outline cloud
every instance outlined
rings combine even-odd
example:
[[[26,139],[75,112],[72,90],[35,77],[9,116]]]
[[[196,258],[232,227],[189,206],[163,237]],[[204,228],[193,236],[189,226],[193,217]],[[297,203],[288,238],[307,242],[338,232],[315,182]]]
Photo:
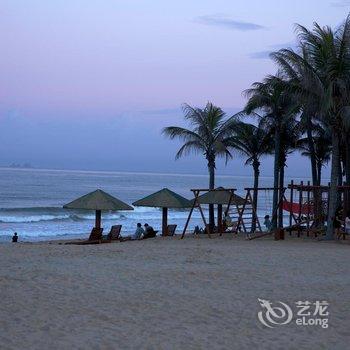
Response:
[[[223,27],[231,30],[246,31],[251,31],[265,29],[267,28],[261,25],[249,22],[239,21],[228,18],[224,16],[218,15],[208,15],[206,16],[201,16],[196,19],[197,22],[207,25]]]
[[[350,6],[350,1],[348,0],[341,0],[339,1],[335,1],[331,3],[331,6],[336,7],[345,7]]]

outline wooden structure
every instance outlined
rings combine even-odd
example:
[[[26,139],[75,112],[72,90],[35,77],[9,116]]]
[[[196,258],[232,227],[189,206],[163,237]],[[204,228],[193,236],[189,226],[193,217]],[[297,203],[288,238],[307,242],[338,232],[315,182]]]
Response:
[[[165,236],[169,235],[168,226],[168,212],[168,208],[181,209],[186,208],[190,208],[192,204],[189,200],[174,192],[166,188],[163,189],[137,201],[133,203],[134,206],[155,207],[162,208],[162,235]]]
[[[252,194],[253,191],[258,191],[258,193],[262,191],[266,192],[269,191],[273,191],[276,189],[273,187],[262,187],[256,188],[248,187],[245,188],[246,194],[243,206],[240,210],[239,215],[237,227],[239,227],[243,222],[249,218],[245,217],[247,206],[251,204],[251,208],[249,212],[251,223],[251,228],[254,228],[253,222],[256,223],[255,227],[259,229],[249,233],[254,234],[255,235],[250,237],[250,239],[254,239],[264,237],[272,234],[275,230],[268,231],[264,231],[262,229],[257,211],[258,203],[253,203],[253,199]],[[271,221],[273,222],[277,217],[279,210],[282,206],[283,201],[286,200],[285,192],[287,188],[283,187],[284,188],[277,188],[279,193],[279,197],[278,202],[276,207],[271,214]],[[278,232],[278,237],[283,237],[283,235],[279,231],[275,231]],[[276,235],[275,239],[277,239]],[[267,214],[270,215],[270,213]],[[279,239],[283,238],[278,238]]]
[[[238,214],[237,231],[239,228],[241,224],[243,228],[244,233],[251,232],[255,221],[255,227],[256,225],[261,233],[262,230],[260,222],[259,217],[255,208],[251,192],[252,192],[252,188],[245,188],[246,194],[242,207],[237,210]]]
[[[286,228],[290,235],[296,231],[298,238],[305,230],[308,236],[313,233],[316,237],[321,231],[327,216],[328,208],[328,196],[329,186],[311,186],[309,180],[305,185],[302,180],[298,185],[293,181],[288,185],[289,195],[289,201],[285,201],[283,204],[283,209],[289,213],[289,226]]]
[[[210,238],[213,232],[213,228],[207,224],[203,210],[201,205],[217,205],[217,211],[218,215],[217,219],[217,232],[221,235],[223,232],[223,223],[222,219],[223,213],[223,205],[226,205],[225,215],[229,212],[231,205],[235,203],[235,201],[242,200],[244,199],[235,194],[236,189],[232,188],[224,188],[220,187],[215,189],[191,189],[194,195],[194,198],[192,202],[192,206],[189,215],[185,224],[181,238],[183,239],[195,208],[199,210],[204,224],[205,230]],[[200,194],[204,192],[204,194]]]
[[[313,235],[316,237],[323,232],[328,215],[329,203],[329,196],[330,184],[326,185],[316,186],[311,185],[309,180],[306,184],[302,180],[299,184],[295,184],[293,180],[288,186],[290,192],[289,207],[285,204],[283,209],[289,212],[289,226],[287,229],[291,236],[292,232],[296,232],[299,238],[304,231],[307,236]],[[338,206],[342,213],[343,221],[345,218],[350,209],[350,186],[345,184],[342,186],[338,186]]]

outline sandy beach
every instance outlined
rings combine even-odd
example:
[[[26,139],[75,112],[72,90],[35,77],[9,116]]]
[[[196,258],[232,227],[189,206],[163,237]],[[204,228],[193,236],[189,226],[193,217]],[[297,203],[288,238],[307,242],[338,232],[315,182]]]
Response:
[[[0,316],[0,348],[5,349],[251,349],[347,349],[350,339],[349,327],[350,313],[349,244],[336,242],[328,243],[299,239],[291,239],[276,242],[269,238],[246,242],[239,238],[223,237],[210,240],[206,237],[179,239],[175,237],[132,242],[82,246],[41,243],[0,244],[1,299]],[[298,326],[292,323],[271,329],[260,324],[257,314],[261,309],[257,298],[273,301],[283,301],[291,306],[300,300],[329,300],[329,327],[325,330],[319,326]]]

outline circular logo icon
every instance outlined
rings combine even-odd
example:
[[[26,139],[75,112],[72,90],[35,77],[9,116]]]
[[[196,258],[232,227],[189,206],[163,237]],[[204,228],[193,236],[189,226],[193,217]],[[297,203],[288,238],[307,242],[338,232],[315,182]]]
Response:
[[[258,312],[258,318],[261,323],[265,326],[269,328],[273,328],[276,326],[286,325],[286,324],[290,323],[293,317],[293,313],[291,309],[287,304],[280,301],[278,302],[278,306],[274,306],[270,301],[262,299],[258,299],[259,302],[263,310]]]

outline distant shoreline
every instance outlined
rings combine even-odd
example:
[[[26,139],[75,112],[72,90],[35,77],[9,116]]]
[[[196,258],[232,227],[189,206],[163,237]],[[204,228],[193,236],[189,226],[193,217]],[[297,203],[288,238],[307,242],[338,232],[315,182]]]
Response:
[[[35,167],[27,168],[3,166],[0,166],[0,170],[7,170],[30,171],[45,171],[60,172],[83,173],[92,174],[96,173],[103,174],[125,174],[150,175],[168,176],[201,177],[207,177],[207,174],[181,173],[154,172],[144,171],[111,170],[95,170],[73,169],[68,169],[46,168],[37,168]],[[253,177],[253,174],[239,174],[233,175],[221,174],[217,174],[216,177],[221,178],[242,178]],[[286,179],[300,179],[302,180],[308,178],[308,176],[301,176],[300,174],[293,176],[286,176]],[[261,175],[259,179],[269,178],[273,178],[273,174],[268,175]],[[324,178],[325,182],[329,180],[329,178]]]

